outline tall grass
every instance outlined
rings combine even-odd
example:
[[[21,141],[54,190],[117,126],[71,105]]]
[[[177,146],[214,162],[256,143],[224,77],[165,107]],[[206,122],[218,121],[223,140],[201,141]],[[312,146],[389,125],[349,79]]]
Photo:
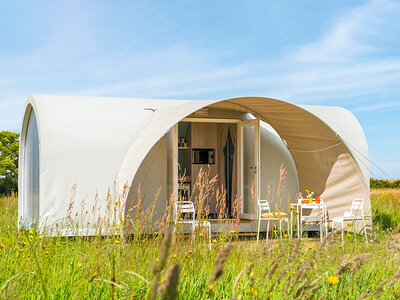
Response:
[[[42,237],[32,232],[17,230],[17,195],[0,198],[0,298],[57,299],[73,298],[86,299],[132,299],[153,298],[172,299],[176,294],[181,299],[345,299],[372,298],[391,299],[400,297],[399,267],[400,255],[400,242],[392,231],[399,223],[400,191],[388,191],[377,194],[373,190],[372,197],[373,216],[387,212],[390,223],[374,216],[375,232],[371,244],[365,244],[362,238],[352,234],[348,235],[342,248],[335,232],[321,245],[318,240],[309,239],[297,240],[279,239],[257,245],[253,239],[238,239],[237,232],[227,231],[213,237],[212,249],[209,251],[207,236],[197,234],[194,244],[188,236],[182,234],[173,242],[168,236],[171,228],[166,226],[159,234],[137,235],[133,238],[122,235],[123,223],[114,236],[77,237],[73,238],[55,237]]]

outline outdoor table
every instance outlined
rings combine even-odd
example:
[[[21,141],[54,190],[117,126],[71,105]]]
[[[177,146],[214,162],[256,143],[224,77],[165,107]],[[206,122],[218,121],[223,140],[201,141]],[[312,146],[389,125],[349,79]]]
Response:
[[[294,207],[294,209],[291,209],[290,223],[291,231],[292,233],[293,219],[293,212],[294,210],[300,212],[297,214],[297,229],[298,237],[299,239],[302,233],[302,226],[303,210],[317,209],[318,210],[318,214],[323,216],[318,221],[317,217],[314,221],[318,222],[320,226],[320,237],[322,242],[323,235],[326,230],[326,224],[327,210],[326,205],[321,199],[321,203],[316,203],[314,198],[312,203],[303,203],[302,199],[301,198],[301,202],[296,203],[292,203],[289,205]]]

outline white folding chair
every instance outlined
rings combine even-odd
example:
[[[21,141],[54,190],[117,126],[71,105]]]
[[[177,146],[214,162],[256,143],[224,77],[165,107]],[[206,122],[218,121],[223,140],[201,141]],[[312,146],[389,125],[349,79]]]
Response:
[[[366,243],[368,243],[368,241],[365,222],[364,209],[363,210],[364,203],[364,199],[358,198],[354,198],[351,205],[351,210],[349,211],[345,211],[342,217],[336,217],[332,219],[332,230],[334,231],[336,226],[334,225],[336,224],[340,224],[342,229],[342,246],[343,244],[344,227],[344,222],[352,222],[352,226],[354,226],[354,221],[362,221],[363,223],[363,231],[366,239]]]
[[[258,223],[257,240],[257,244],[259,243],[259,239],[260,227],[261,221],[263,220],[267,221],[267,235],[266,242],[268,242],[269,234],[270,221],[279,221],[280,234],[280,238],[282,238],[282,222],[286,222],[289,229],[289,219],[285,216],[287,216],[287,214],[282,212],[271,212],[268,200],[258,200]],[[267,213],[262,213],[263,211]]]
[[[211,224],[210,222],[205,220],[199,221],[195,219],[196,214],[194,205],[192,201],[177,201],[179,202],[175,202],[174,206],[175,210],[175,218],[174,235],[175,233],[177,224],[186,224],[191,225],[192,237],[192,241],[193,241],[196,228],[200,227],[204,227],[208,228],[209,242],[209,246],[211,250]],[[181,218],[182,214],[190,214],[190,218]]]

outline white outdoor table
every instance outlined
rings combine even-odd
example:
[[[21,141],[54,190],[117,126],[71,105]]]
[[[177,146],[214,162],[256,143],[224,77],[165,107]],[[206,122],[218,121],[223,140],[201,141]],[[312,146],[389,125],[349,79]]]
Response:
[[[292,230],[293,211],[299,211],[299,214],[297,214],[297,229],[298,237],[299,239],[302,234],[302,224],[303,210],[314,209],[318,209],[318,213],[323,215],[322,216],[322,221],[323,222],[319,221],[320,229],[320,237],[322,242],[323,234],[325,233],[326,227],[326,220],[327,212],[326,205],[322,200],[320,203],[316,203],[314,198],[312,203],[303,203],[301,198],[301,202],[297,203],[291,203],[290,206],[294,206],[292,207],[296,208],[291,210],[291,232]]]

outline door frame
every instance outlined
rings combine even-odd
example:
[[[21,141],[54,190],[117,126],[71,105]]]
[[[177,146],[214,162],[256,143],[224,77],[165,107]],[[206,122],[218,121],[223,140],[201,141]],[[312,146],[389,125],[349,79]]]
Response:
[[[257,215],[258,209],[258,205],[257,205],[260,195],[260,119],[255,119],[247,120],[237,123],[237,139],[238,149],[237,156],[237,187],[238,193],[242,198],[241,207],[241,211],[239,217],[242,219],[246,219],[255,220]],[[244,201],[247,201],[244,198],[244,191],[243,172],[244,168],[243,163],[243,147],[244,149],[243,141],[244,143],[243,134],[243,128],[253,126],[254,126],[254,166],[253,166],[255,174],[254,186],[255,196],[254,202],[255,206],[253,209],[254,213],[244,213]]]

